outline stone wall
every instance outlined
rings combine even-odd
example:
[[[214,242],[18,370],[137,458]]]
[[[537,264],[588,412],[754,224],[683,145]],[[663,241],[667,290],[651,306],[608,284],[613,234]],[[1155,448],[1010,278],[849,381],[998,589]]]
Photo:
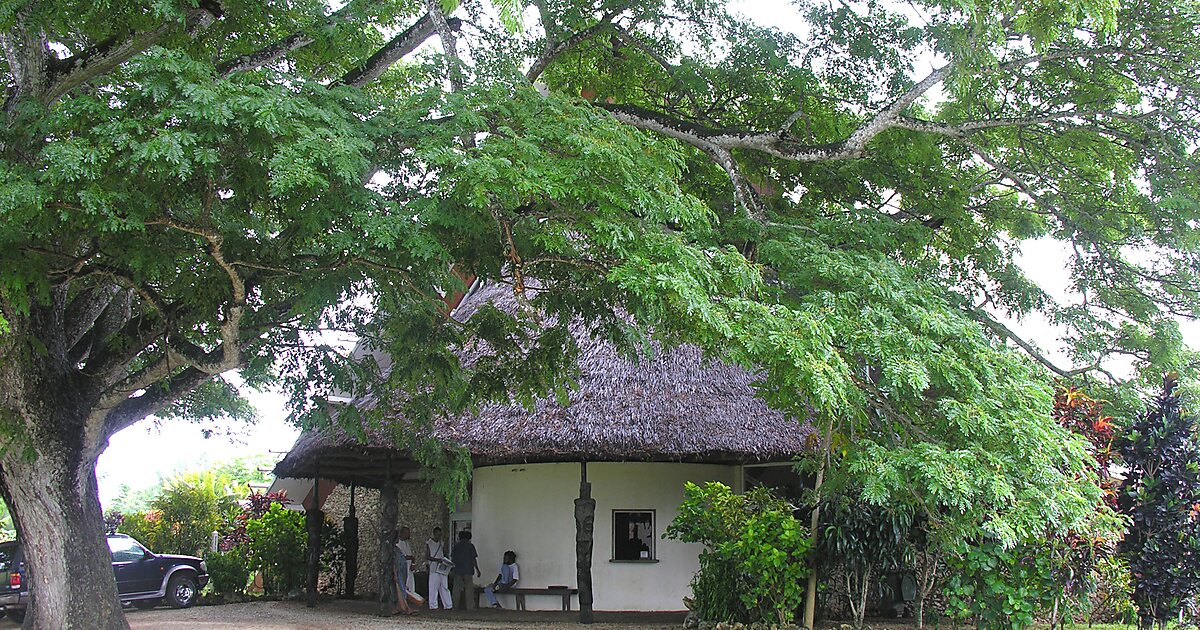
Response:
[[[433,492],[428,483],[406,482],[398,483],[398,527],[406,525],[412,529],[411,543],[415,554],[421,560],[424,556],[424,542],[431,534],[434,527],[448,528],[448,512],[444,499]],[[355,512],[359,522],[359,551],[356,589],[358,598],[377,596],[379,568],[379,490],[358,487],[355,491]],[[350,487],[339,485],[326,500],[323,511],[341,527],[343,518],[349,514],[350,500]]]

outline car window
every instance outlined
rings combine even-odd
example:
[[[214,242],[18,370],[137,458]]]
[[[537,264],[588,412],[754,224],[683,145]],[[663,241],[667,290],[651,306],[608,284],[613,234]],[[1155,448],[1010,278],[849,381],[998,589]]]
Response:
[[[112,562],[127,562],[139,560],[145,556],[145,550],[134,539],[126,537],[114,537],[108,539],[108,543],[112,556]]]
[[[15,543],[14,543],[0,545],[0,572],[10,571],[17,547]]]

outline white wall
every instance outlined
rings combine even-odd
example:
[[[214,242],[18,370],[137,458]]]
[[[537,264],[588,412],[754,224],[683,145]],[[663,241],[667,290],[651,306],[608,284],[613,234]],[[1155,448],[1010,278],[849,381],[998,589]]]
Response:
[[[720,481],[729,485],[734,483],[736,466],[668,463],[589,463],[588,475],[596,505],[592,572],[595,610],[683,610],[682,598],[690,594],[689,583],[698,567],[699,545],[661,539],[662,533],[675,516],[683,497],[683,482]],[[484,584],[494,580],[504,550],[516,550],[524,587],[576,586],[574,500],[579,494],[579,463],[552,463],[482,467],[474,471],[472,498],[473,540],[479,552]],[[612,514],[613,510],[655,510],[656,563],[613,563],[612,559]],[[529,609],[558,609],[561,602],[555,597],[531,596],[526,599]],[[511,597],[500,601],[507,607],[514,606]]]

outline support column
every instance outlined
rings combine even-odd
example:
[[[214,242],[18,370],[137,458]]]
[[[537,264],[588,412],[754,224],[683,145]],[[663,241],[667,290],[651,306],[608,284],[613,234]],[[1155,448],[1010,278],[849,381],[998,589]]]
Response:
[[[350,500],[349,513],[343,520],[343,542],[345,549],[345,574],[343,598],[354,599],[356,595],[356,580],[358,568],[359,534],[359,522],[356,516],[355,502],[356,484],[352,483]]]
[[[314,466],[314,480],[310,505],[306,506],[305,523],[307,534],[307,607],[314,608],[317,604],[317,592],[320,568],[321,544],[321,531],[324,519],[323,512],[318,508],[319,496],[319,468]]]
[[[380,490],[379,503],[379,604],[378,616],[390,616],[396,600],[394,566],[393,555],[395,548],[392,542],[395,534],[398,509],[398,500],[397,489],[391,478],[391,461],[389,455],[384,483]]]
[[[595,509],[595,500],[591,498],[591,485],[587,480],[587,462],[581,462],[580,469],[581,477],[579,498],[574,501],[576,526],[577,582],[580,616],[580,623],[589,624],[594,622],[593,609],[592,578],[591,574]]]

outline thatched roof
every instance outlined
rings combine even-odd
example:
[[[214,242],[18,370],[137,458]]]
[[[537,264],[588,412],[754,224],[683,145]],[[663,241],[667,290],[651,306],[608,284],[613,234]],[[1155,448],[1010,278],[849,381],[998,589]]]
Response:
[[[438,439],[467,448],[476,465],[565,461],[663,461],[739,463],[788,460],[811,450],[814,443],[812,425],[774,411],[754,395],[753,375],[744,369],[705,359],[698,348],[686,345],[665,351],[656,345],[652,354],[636,362],[624,358],[611,343],[592,338],[583,326],[571,326],[580,348],[578,388],[571,391],[566,407],[551,397],[538,401],[531,410],[516,404],[489,404],[476,413],[440,421],[433,429]],[[319,432],[304,432],[275,470],[277,476],[310,477],[318,464],[321,477],[376,486],[387,465],[394,477],[416,466],[380,436],[361,442],[334,428]],[[454,316],[464,320],[489,301],[504,310],[517,308],[510,289],[501,284],[481,287],[466,297]]]

